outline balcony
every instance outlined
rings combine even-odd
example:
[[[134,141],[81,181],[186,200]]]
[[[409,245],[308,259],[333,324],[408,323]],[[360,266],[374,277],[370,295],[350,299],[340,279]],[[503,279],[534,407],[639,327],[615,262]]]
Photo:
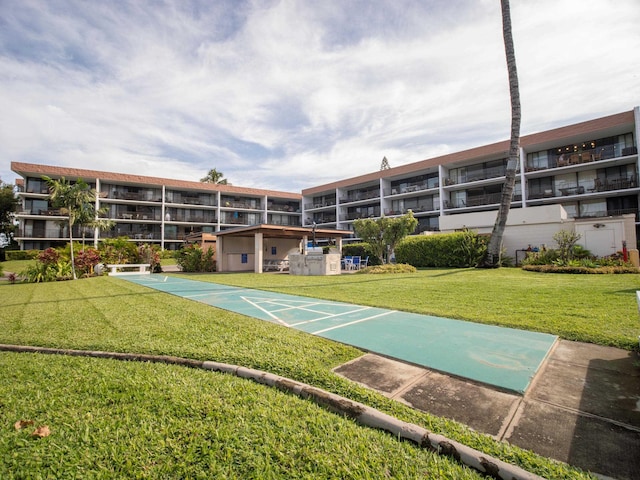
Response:
[[[308,210],[326,208],[335,207],[336,203],[335,200],[328,200],[326,201],[320,201],[312,203],[306,204],[304,205],[305,210]]]
[[[314,217],[312,220],[318,224],[336,223],[336,216],[334,215],[326,215],[328,216]]]
[[[637,154],[637,147],[623,147],[619,144],[607,145],[598,148],[578,150],[572,152],[560,153],[550,155],[548,159],[539,164],[535,162],[529,162],[526,167],[526,172],[531,172],[556,168],[571,167],[587,163],[605,161]]]
[[[564,185],[561,187],[550,188],[543,190],[529,191],[528,200],[535,200],[549,198],[572,196],[614,191],[633,189],[638,188],[638,175],[633,175],[627,177],[607,179],[596,178],[592,186],[578,185]]]
[[[606,191],[623,190],[628,189],[637,188],[638,184],[638,180],[637,175],[632,176],[614,179],[609,179],[605,180],[597,179],[594,182],[594,187],[588,190],[591,192],[599,192]]]
[[[374,209],[374,212],[350,212],[346,214],[340,215],[340,221],[350,221],[359,219],[374,218],[380,217],[380,209]]]
[[[392,195],[398,195],[412,193],[427,190],[434,188],[438,188],[439,183],[437,182],[430,186],[427,183],[421,182],[414,184],[410,184],[394,187],[390,189],[385,189],[384,192],[385,196]]]
[[[267,223],[271,225],[290,226],[300,226],[301,224],[299,218],[295,218],[291,217],[292,218],[275,220],[269,220]]]
[[[380,195],[380,190],[374,190],[372,191],[367,191],[349,192],[346,197],[340,198],[340,203],[343,204],[356,202],[369,200],[374,199],[378,199]]]
[[[261,208],[260,204],[253,204],[253,206],[250,202],[240,201],[236,201],[238,200],[232,201],[228,200],[222,202],[222,207],[226,208],[230,208],[250,210],[260,210]]]
[[[267,206],[267,210],[272,211],[284,212],[299,213],[299,209],[297,206],[295,207],[291,205],[283,204],[270,204]]]
[[[447,186],[458,185],[468,183],[481,181],[504,177],[506,173],[506,167],[495,167],[482,170],[473,171],[462,174],[457,177],[445,178],[445,184]]]

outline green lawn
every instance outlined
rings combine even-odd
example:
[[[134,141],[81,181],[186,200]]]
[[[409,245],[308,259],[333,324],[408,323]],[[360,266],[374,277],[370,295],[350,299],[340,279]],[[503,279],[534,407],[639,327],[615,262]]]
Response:
[[[113,478],[118,477],[165,478],[481,478],[453,460],[438,456],[385,434],[360,427],[311,403],[248,381],[225,375],[179,367],[153,364],[131,364],[108,360],[0,352],[0,478],[63,477]],[[588,478],[578,471],[476,433],[458,423],[418,412],[334,375],[330,369],[362,354],[356,349],[289,329],[150,290],[116,278],[103,277],[69,282],[0,285],[0,343],[170,355],[235,364],[265,370],[326,389],[421,426],[549,478]],[[461,270],[422,271],[415,275],[387,276],[294,277],[286,275],[199,275],[194,278],[411,310],[471,319],[491,312],[491,323],[509,322],[514,310],[554,318],[546,325],[555,328],[571,316],[562,310],[565,300],[552,301],[553,282],[590,304],[593,317],[605,311],[619,328],[610,328],[608,334],[628,345],[638,326],[635,298],[637,276],[542,276],[511,269],[485,271]],[[22,418],[50,426],[51,436],[37,440],[12,425]],[[517,292],[539,291],[536,308],[525,307],[532,295],[520,299]],[[595,309],[595,299],[616,298],[615,307]],[[592,320],[583,330],[602,336],[607,331]],[[491,307],[491,293],[504,304],[500,309]],[[517,283],[527,283],[528,289],[519,288]],[[517,304],[504,301],[518,298]]]

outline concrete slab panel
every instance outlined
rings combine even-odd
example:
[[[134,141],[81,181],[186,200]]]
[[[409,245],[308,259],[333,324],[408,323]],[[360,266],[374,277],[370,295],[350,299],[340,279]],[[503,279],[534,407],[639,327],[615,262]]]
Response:
[[[568,342],[561,342],[544,367],[537,381],[529,391],[530,398],[570,408],[631,425],[640,428],[640,369],[635,364],[634,353],[592,346],[591,350],[580,345],[575,346]]]
[[[582,415],[578,412],[572,412],[556,406],[532,400],[525,400],[519,413],[517,421],[506,440],[517,446],[535,451],[542,455],[574,465],[589,471],[621,480],[640,479],[640,432],[628,429],[597,418]]]
[[[338,367],[333,371],[344,377],[390,396],[407,385],[426,375],[425,369],[390,359],[371,354],[367,354],[350,362]]]
[[[431,372],[417,381],[398,397],[414,408],[463,423],[478,431],[495,436],[499,435],[515,407],[522,399],[520,395],[506,393],[435,372]]]

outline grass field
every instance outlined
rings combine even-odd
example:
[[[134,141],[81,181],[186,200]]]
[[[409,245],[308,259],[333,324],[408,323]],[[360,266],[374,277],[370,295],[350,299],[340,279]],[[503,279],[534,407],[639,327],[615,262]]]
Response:
[[[124,363],[111,360],[0,353],[0,478],[63,477],[105,478],[124,477],[153,478],[482,478],[451,459],[440,457],[384,434],[360,427],[309,402],[235,377],[174,366]],[[0,343],[170,355],[235,364],[265,370],[326,389],[422,426],[548,478],[588,478],[581,472],[472,431],[461,424],[416,411],[334,375],[330,369],[360,355],[361,351],[310,335],[154,291],[114,278],[102,277],[78,281],[0,286]],[[546,331],[562,328],[566,338],[599,339],[603,343],[631,346],[639,328],[635,296],[638,280],[634,275],[606,276],[540,275],[510,269],[485,271],[465,270],[426,270],[415,275],[387,276],[294,277],[286,275],[198,275],[193,278],[454,317],[520,326],[533,329],[539,321]],[[50,427],[51,436],[37,439],[12,427],[19,419],[30,419]],[[567,296],[587,303],[586,313],[567,300]],[[553,291],[569,292],[554,298]]]

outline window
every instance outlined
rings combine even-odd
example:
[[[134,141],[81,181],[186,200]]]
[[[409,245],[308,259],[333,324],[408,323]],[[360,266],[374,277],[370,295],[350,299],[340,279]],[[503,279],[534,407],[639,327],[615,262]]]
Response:
[[[549,168],[548,159],[549,159],[547,151],[541,151],[527,154],[527,165],[526,167],[527,171],[533,171],[538,170],[545,169]]]
[[[528,198],[533,199],[537,198],[550,197],[554,196],[553,177],[542,177],[544,178],[530,179],[528,181]]]

